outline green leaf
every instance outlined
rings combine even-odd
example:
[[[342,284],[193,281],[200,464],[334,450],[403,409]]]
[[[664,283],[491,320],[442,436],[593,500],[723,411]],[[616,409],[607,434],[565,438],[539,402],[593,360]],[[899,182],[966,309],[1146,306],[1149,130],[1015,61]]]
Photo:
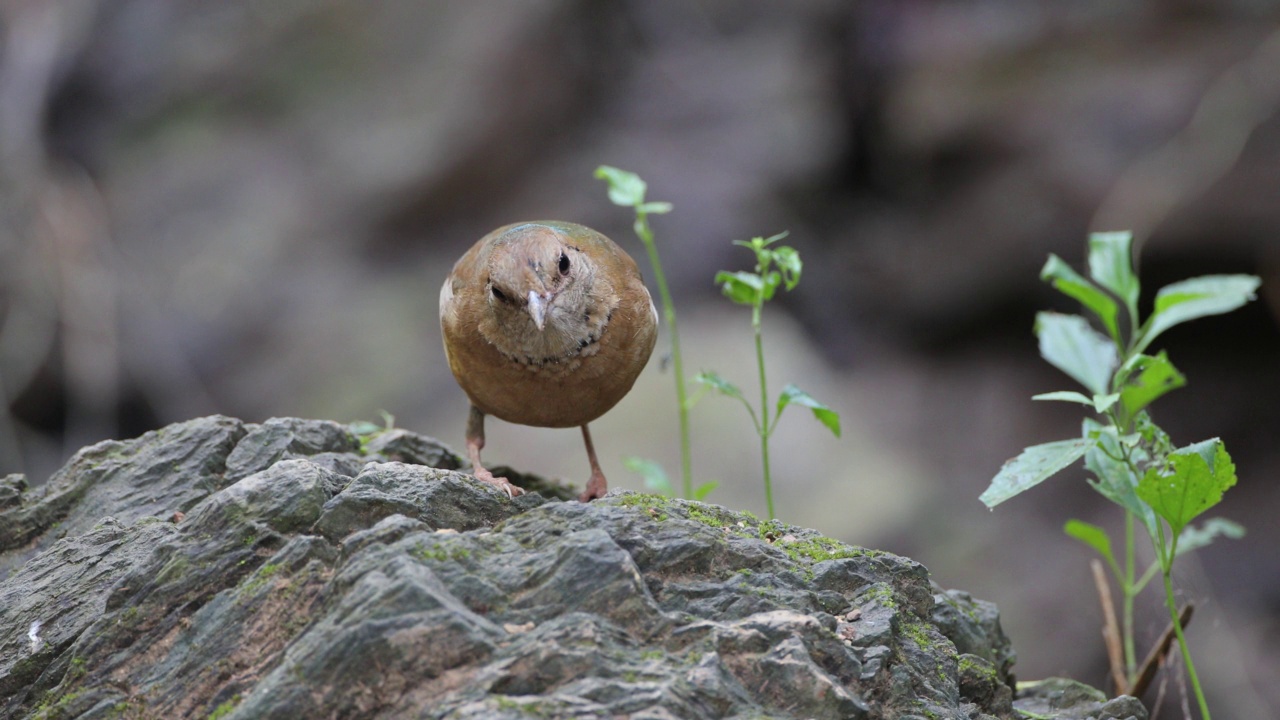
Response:
[[[719,484],[718,481],[709,481],[700,485],[693,490],[693,499],[700,501],[704,499],[713,491],[717,488]]]
[[[1056,392],[1043,393],[1032,396],[1031,400],[1042,401],[1060,401],[1071,402],[1088,406],[1092,408],[1099,414],[1105,413],[1121,397],[1117,392],[1105,395],[1095,395],[1091,398],[1081,393],[1073,391],[1054,391]]]
[[[362,420],[353,422],[348,425],[348,431],[359,437],[371,436],[384,431],[384,427],[370,421]]]
[[[1041,271],[1041,279],[1052,283],[1055,288],[1078,301],[1100,318],[1104,327],[1114,341],[1120,342],[1117,320],[1118,316],[1118,306],[1114,299],[1087,279],[1077,273],[1064,261],[1052,253]]]
[[[1096,444],[1085,453],[1085,467],[1094,476],[1087,481],[1095,491],[1139,518],[1152,534],[1155,530],[1155,515],[1149,506],[1138,498],[1135,490],[1139,479],[1122,459],[1125,443],[1113,426],[1104,426],[1090,418],[1083,421],[1082,436],[1096,439]],[[1135,464],[1143,463],[1148,455],[1140,448],[1132,447],[1127,450]]]
[[[1133,417],[1155,400],[1165,394],[1186,384],[1186,379],[1169,361],[1165,352],[1161,351],[1157,356],[1138,355],[1132,363],[1129,376],[1121,387],[1120,398],[1126,417]]]
[[[1112,566],[1116,565],[1109,536],[1103,528],[1083,521],[1072,519],[1065,524],[1064,531],[1067,535],[1087,545],[1096,551]]]
[[[1031,400],[1040,401],[1061,401],[1072,402],[1089,406],[1094,406],[1094,401],[1082,393],[1074,391],[1054,391],[1056,392],[1043,393],[1032,396]]]
[[[1224,492],[1236,483],[1235,468],[1220,439],[1211,439],[1176,451],[1168,456],[1168,466],[1164,468],[1150,468],[1140,481],[1136,490],[1138,497],[1151,506],[1154,512],[1167,522],[1177,537],[1192,520],[1219,502]]]
[[[627,207],[641,207],[644,202],[644,197],[647,187],[646,183],[636,174],[606,165],[600,165],[593,174],[596,178],[605,180],[608,185],[608,197],[616,205]]]
[[[645,202],[636,206],[636,211],[640,213],[651,214],[666,214],[672,212],[673,206],[670,202],[652,201],[654,202]]]
[[[625,468],[640,475],[643,479],[646,488],[654,492],[669,496],[674,494],[673,487],[665,471],[660,464],[655,461],[632,456],[622,458],[622,462]]]
[[[781,273],[775,270],[766,272],[763,276],[763,300],[768,301],[772,299],[778,287],[782,281]]]
[[[1047,443],[1026,448],[1017,457],[1006,462],[979,499],[991,508],[1037,485],[1076,461],[1097,443],[1094,439],[1078,438]]]
[[[789,235],[789,231],[785,230],[781,232],[762,240],[758,239],[760,243],[761,247],[767,246],[777,241],[787,237]]]
[[[1036,318],[1035,331],[1039,339],[1040,352],[1043,358],[1079,382],[1096,395],[1103,395],[1107,393],[1112,373],[1118,362],[1116,345],[1092,328],[1083,317],[1042,311]]]
[[[765,281],[759,275],[743,271],[736,272],[720,271],[715,277],[714,282],[720,285],[724,295],[736,304],[754,305],[765,290]]]
[[[1224,518],[1211,518],[1198,528],[1189,526],[1183,531],[1179,538],[1176,554],[1180,555],[1211,544],[1218,537],[1224,537],[1230,539],[1239,539],[1245,536],[1245,528],[1239,524]]]
[[[717,373],[713,371],[702,371],[695,375],[694,381],[707,386],[717,391],[723,395],[739,399],[745,403],[745,399],[738,387],[732,383],[726,380]]]
[[[1131,314],[1135,312],[1140,289],[1139,280],[1133,269],[1132,256],[1132,233],[1126,231],[1091,233],[1089,240],[1088,262],[1092,279],[1100,285],[1113,293],[1123,301]],[[1133,318],[1135,325],[1137,320]]]
[[[1143,351],[1156,337],[1173,326],[1202,317],[1226,313],[1239,308],[1256,297],[1255,293],[1260,283],[1259,277],[1247,275],[1216,275],[1189,279],[1168,285],[1158,291],[1153,313],[1144,324],[1134,352]]]
[[[836,437],[840,437],[841,433],[840,417],[838,413],[821,403],[793,384],[788,384],[781,393],[778,399],[775,417],[775,425],[784,408],[791,404],[800,405],[811,409],[815,418],[830,430]]]
[[[1119,393],[1111,393],[1104,395],[1093,395],[1093,407],[1098,414],[1105,414],[1121,397]]]
[[[793,290],[799,282],[803,266],[798,253],[793,247],[783,246],[773,250],[773,260],[780,270],[787,291]]]

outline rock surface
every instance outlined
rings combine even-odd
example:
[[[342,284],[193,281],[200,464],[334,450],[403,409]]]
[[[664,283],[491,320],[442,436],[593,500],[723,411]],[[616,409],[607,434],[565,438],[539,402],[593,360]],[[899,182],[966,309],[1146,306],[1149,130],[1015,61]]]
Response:
[[[1014,701],[1013,654],[994,605],[932,584],[924,566],[903,557],[844,545],[814,532],[700,503],[618,492],[588,506],[531,493],[512,499],[458,471],[462,460],[439,442],[399,430],[359,436],[337,423],[286,418],[251,425],[227,417],[208,417],[170,426],[128,442],[104,442],[82,450],[48,482],[32,491],[20,477],[5,477],[0,533],[0,718],[371,718],[913,718],[1013,719],[1023,710],[1044,718],[1146,719],[1139,703],[1064,681],[1044,682]]]

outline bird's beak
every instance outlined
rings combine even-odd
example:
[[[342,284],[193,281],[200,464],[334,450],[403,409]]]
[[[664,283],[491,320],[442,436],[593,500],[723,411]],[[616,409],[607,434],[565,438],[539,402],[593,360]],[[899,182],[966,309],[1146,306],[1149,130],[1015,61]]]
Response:
[[[540,332],[544,329],[548,304],[551,298],[551,294],[541,295],[536,290],[530,290],[528,297],[527,309],[535,324]]]

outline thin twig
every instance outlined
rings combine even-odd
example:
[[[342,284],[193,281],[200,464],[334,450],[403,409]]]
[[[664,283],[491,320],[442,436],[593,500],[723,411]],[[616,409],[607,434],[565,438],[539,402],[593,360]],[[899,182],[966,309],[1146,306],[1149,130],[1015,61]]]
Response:
[[[1136,679],[1131,689],[1130,694],[1136,697],[1141,697],[1153,679],[1164,657],[1169,653],[1171,645],[1177,635],[1171,622],[1142,664]],[[1179,613],[1179,623],[1185,630],[1193,614],[1194,605],[1188,602]]]
[[[1168,683],[1169,673],[1163,673],[1161,675],[1156,698],[1152,705],[1152,711],[1149,720],[1158,720],[1161,709],[1164,703]]]
[[[1104,616],[1103,637],[1106,647],[1116,694],[1121,695],[1128,694],[1128,682],[1125,676],[1120,634],[1112,598],[1112,594],[1103,563],[1096,558],[1091,561],[1091,568]]]

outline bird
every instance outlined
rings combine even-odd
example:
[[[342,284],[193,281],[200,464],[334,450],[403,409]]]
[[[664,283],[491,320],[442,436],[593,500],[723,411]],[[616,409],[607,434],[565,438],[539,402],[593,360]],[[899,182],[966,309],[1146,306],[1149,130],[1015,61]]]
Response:
[[[471,403],[464,437],[474,476],[513,497],[525,491],[484,468],[480,454],[485,445],[484,422],[488,414],[514,424],[552,428],[580,427],[591,473],[579,500],[586,503],[607,493],[607,481],[596,456],[588,424],[609,411],[628,393],[650,358],[657,336],[658,314],[635,261],[608,237],[585,226],[565,221],[537,221],[506,224],[480,239],[455,263],[440,292],[440,317],[445,355],[454,377]]]

